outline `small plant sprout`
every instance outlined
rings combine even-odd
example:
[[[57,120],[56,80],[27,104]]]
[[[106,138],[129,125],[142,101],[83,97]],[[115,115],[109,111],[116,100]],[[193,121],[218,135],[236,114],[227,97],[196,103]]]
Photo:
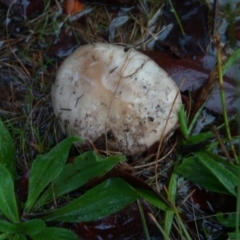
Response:
[[[52,98],[54,110],[56,115],[59,119],[62,129],[67,135],[81,136],[84,140],[84,144],[90,146],[92,142],[97,147],[101,141],[103,150],[120,151],[127,155],[131,155],[143,152],[155,143],[162,137],[166,136],[175,126],[178,120],[178,113],[182,103],[178,88],[173,81],[164,70],[159,67],[153,60],[141,53],[133,49],[109,44],[98,43],[90,45],[85,45],[80,47],[62,63],[57,73],[56,80],[52,87]]]

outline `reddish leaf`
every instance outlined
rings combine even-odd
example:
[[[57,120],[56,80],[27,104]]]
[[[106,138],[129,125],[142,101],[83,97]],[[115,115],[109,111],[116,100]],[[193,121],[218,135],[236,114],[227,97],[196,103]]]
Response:
[[[80,1],[76,0],[66,0],[65,6],[65,10],[67,14],[73,15],[83,10],[84,8],[83,2],[82,4]]]
[[[61,31],[58,37],[50,46],[47,52],[48,55],[58,57],[66,57],[71,54],[73,50],[79,46],[79,42],[81,44],[83,44],[87,42],[77,33],[72,32],[74,31],[69,30]]]
[[[236,208],[236,198],[231,196],[212,192],[206,190],[195,186],[193,186],[194,192],[191,197],[192,200],[194,204],[198,204],[201,210],[209,212],[215,212],[213,213],[222,212],[234,212]]]
[[[191,55],[201,54],[204,53],[210,41],[210,38],[208,32],[208,9],[207,5],[197,0],[187,0],[183,1],[175,0],[171,0],[174,8],[177,14],[184,31],[184,34],[183,34],[179,24],[173,12],[168,0],[164,1],[166,2],[163,11],[163,25],[173,24],[173,27],[167,37],[164,41],[164,45],[169,47],[172,52],[178,56]],[[159,42],[156,46],[161,48],[162,43]]]
[[[203,56],[205,57],[199,57],[195,60],[191,60],[186,58],[180,59],[170,57],[168,54],[160,52],[143,52],[151,58],[160,66],[171,76],[179,87],[181,83],[184,79],[184,83],[180,91],[184,91],[188,90],[193,92],[195,91],[204,84],[210,72],[211,68],[215,63],[215,58],[211,57]],[[236,95],[236,91],[233,78],[234,74],[233,71],[228,73],[226,77],[224,77],[224,88],[226,96],[226,101],[228,113],[230,116],[237,112]],[[222,110],[219,89],[215,89],[211,97],[206,104],[207,108],[212,111],[221,114]]]
[[[146,239],[140,214],[138,207],[136,202],[117,213],[110,216],[97,221],[91,222],[85,222],[74,224],[74,231],[83,239]],[[161,239],[161,234],[149,217],[148,214],[151,210],[148,205],[142,202],[142,206],[149,232],[152,238]]]

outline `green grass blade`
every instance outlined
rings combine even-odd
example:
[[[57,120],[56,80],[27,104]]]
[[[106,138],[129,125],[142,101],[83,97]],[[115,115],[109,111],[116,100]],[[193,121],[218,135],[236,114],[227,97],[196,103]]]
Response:
[[[189,135],[190,134],[191,134],[192,131],[197,121],[197,120],[199,117],[205,105],[205,102],[198,110],[194,117],[193,118],[188,128]]]
[[[240,235],[239,231],[240,221],[240,165],[238,165],[238,178],[237,193],[237,197],[236,212],[236,226],[235,224],[236,228],[235,229],[236,239],[239,239],[240,238],[239,234]]]
[[[29,193],[27,201],[25,207],[25,211],[29,212],[35,203],[37,199],[42,192],[47,186],[51,182],[58,176],[64,167],[69,153],[70,148],[73,142],[79,141],[80,139],[76,137],[71,137],[64,140],[52,149],[46,154],[37,156],[33,163],[29,178]]]
[[[105,217],[118,211],[122,209],[133,202],[138,199],[139,196],[135,190],[127,183],[123,180],[118,178],[112,178],[114,179],[109,179],[85,193],[85,194],[74,200],[65,206],[48,215],[42,218],[46,221],[59,221],[72,222],[91,221],[99,219]]]
[[[178,209],[177,211],[177,208],[175,212],[178,224],[180,226],[181,234],[180,232],[181,236],[181,239],[185,239],[183,236],[183,232],[185,235],[187,240],[192,240],[191,236],[190,236],[188,231],[179,214]]]
[[[177,191],[177,174],[174,173],[174,171],[171,175],[170,182],[169,180],[168,195],[168,199],[173,206],[175,206],[175,203]],[[171,211],[167,211],[165,212],[164,225],[164,231],[169,237],[170,235],[170,234],[172,226],[174,216],[174,212],[172,209]]]
[[[150,233],[149,235],[148,227],[146,221],[146,220],[142,206],[141,202],[138,200],[137,201],[137,202],[140,214],[142,221],[143,226],[146,237],[146,240],[151,240]]]
[[[181,30],[183,35],[185,35],[185,33],[182,25],[177,13],[173,5],[171,0],[168,0],[169,4],[170,4],[171,10],[172,11],[174,15]]]
[[[182,105],[178,114],[178,119],[180,127],[180,130],[186,140],[188,139],[189,135],[187,124],[187,119],[186,114],[184,109],[184,105]]]
[[[226,132],[233,155],[236,162],[237,163],[239,163],[238,157],[233,144],[230,130],[229,121],[227,113],[226,98],[223,83],[223,71],[222,66],[221,53],[220,49],[217,49],[217,57],[218,73],[219,85],[220,91],[220,95],[222,107],[223,116],[224,120],[225,128]]]
[[[1,164],[0,165],[0,209],[3,213],[10,221],[15,222],[19,222],[19,217],[17,205],[14,188],[14,184],[11,173],[10,173],[8,169]]]
[[[171,240],[167,234],[165,232],[161,226],[154,217],[151,213],[149,215],[152,220],[158,229],[159,229],[163,236],[165,240]]]
[[[0,118],[0,163],[7,168],[14,178],[16,177],[16,152],[14,144],[9,132],[1,120]]]

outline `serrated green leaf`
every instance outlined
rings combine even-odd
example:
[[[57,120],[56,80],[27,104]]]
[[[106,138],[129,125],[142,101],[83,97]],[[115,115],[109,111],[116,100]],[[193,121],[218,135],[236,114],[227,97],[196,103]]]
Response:
[[[16,153],[14,144],[12,139],[7,129],[4,125],[0,118],[0,163],[8,169],[14,179],[16,176]]]
[[[32,236],[37,234],[44,230],[46,227],[46,225],[44,221],[40,219],[33,219],[31,220],[27,220],[29,221],[21,222],[19,225],[20,230],[21,228],[21,232],[22,232],[28,235]]]
[[[206,154],[202,152],[198,152],[195,157],[190,157],[185,159],[181,165],[177,167],[176,171],[183,176],[196,184],[205,188],[211,191],[226,194],[236,195],[235,188],[237,185],[237,177],[222,165],[215,161],[210,157]]]
[[[112,178],[114,179],[109,179],[85,193],[85,194],[74,200],[65,206],[59,209],[54,212],[43,218],[43,220],[50,221],[80,222],[83,221],[91,221],[99,219],[105,217],[118,211],[122,209],[136,200],[139,196],[137,192],[127,183],[123,180],[118,178]]]
[[[7,218],[12,222],[19,222],[19,218],[17,204],[15,195],[13,179],[11,174],[8,169],[1,164],[0,165],[0,184],[1,182],[0,189],[0,209]]]
[[[70,163],[65,166],[63,170],[59,175],[53,182],[54,191],[54,195],[56,198],[72,191],[82,186],[86,183],[91,179],[97,177],[101,177],[109,171],[118,163],[125,160],[125,156],[120,155],[112,156],[106,158],[102,158],[93,151],[88,152],[84,153],[74,159],[73,163]],[[50,200],[52,200],[53,191],[50,186],[47,190],[41,197],[36,205],[40,206],[44,204]]]
[[[31,239],[36,240],[48,240],[46,239],[53,240],[79,240],[78,236],[71,231],[66,229],[54,227],[47,227],[40,233],[31,237],[33,238]]]
[[[14,233],[18,232],[18,226],[17,226],[13,223],[3,220],[0,220],[0,232],[3,233]]]
[[[53,148],[46,154],[42,155],[38,155],[36,159],[33,161],[32,168],[30,172],[29,181],[29,192],[27,201],[25,207],[25,211],[30,211],[39,196],[49,183],[53,181],[57,177],[64,167],[69,153],[70,148],[73,142],[80,141],[79,137],[69,137],[57,145]]]

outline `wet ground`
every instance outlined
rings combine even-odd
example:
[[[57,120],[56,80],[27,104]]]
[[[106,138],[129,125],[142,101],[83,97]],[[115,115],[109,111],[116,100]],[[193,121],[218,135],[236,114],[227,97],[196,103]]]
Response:
[[[122,44],[127,47],[133,47],[144,52],[158,63],[175,81],[180,86],[183,79],[186,79],[181,89],[182,97],[186,106],[190,105],[189,91],[194,101],[198,101],[198,91],[206,83],[209,74],[216,64],[216,48],[214,44],[214,37],[219,34],[222,43],[229,42],[228,47],[233,50],[239,46],[240,36],[239,20],[240,6],[237,0],[232,5],[226,1],[216,1],[208,4],[195,0],[186,0],[180,4],[177,0],[172,2],[177,13],[181,24],[177,20],[168,1],[94,1],[54,1],[0,0],[0,115],[10,130],[18,150],[19,176],[24,175],[28,170],[32,160],[37,154],[45,152],[65,137],[61,131],[53,113],[50,95],[50,89],[55,77],[56,70],[63,60],[75,49],[83,44],[95,42],[105,42]],[[193,239],[226,239],[227,229],[220,225],[214,217],[209,217],[220,211],[226,212],[234,211],[235,200],[230,197],[211,193],[187,182],[179,186],[179,204],[192,190],[196,190],[190,199],[183,205],[182,217]],[[135,204],[120,212],[105,219],[89,223],[77,223],[69,227],[79,234],[83,239],[145,239],[138,208]],[[228,115],[233,116],[237,111],[236,81],[239,74],[239,64],[234,64],[224,78],[224,87],[226,96]],[[206,104],[206,113],[201,121],[206,123],[206,128],[210,128],[213,123],[222,124],[222,109],[219,94],[219,89],[215,88],[213,93]],[[152,188],[154,167],[139,171],[134,156],[127,164],[133,178],[145,180]],[[160,186],[167,185],[175,152],[159,164],[159,171],[164,172],[159,179]],[[161,239],[162,235],[150,219],[146,216],[152,239]],[[27,187],[27,179],[22,177],[19,184],[20,194],[24,195]],[[163,156],[175,141],[176,133],[166,146],[166,152],[162,152]],[[150,207],[143,203],[145,213],[153,211]],[[172,232],[173,239],[178,239],[177,232]],[[162,219],[161,214],[157,217],[161,224]],[[196,235],[196,225],[200,234]],[[125,176],[127,181],[133,181]],[[192,148],[185,151],[194,151]],[[76,154],[74,149],[71,154]]]

